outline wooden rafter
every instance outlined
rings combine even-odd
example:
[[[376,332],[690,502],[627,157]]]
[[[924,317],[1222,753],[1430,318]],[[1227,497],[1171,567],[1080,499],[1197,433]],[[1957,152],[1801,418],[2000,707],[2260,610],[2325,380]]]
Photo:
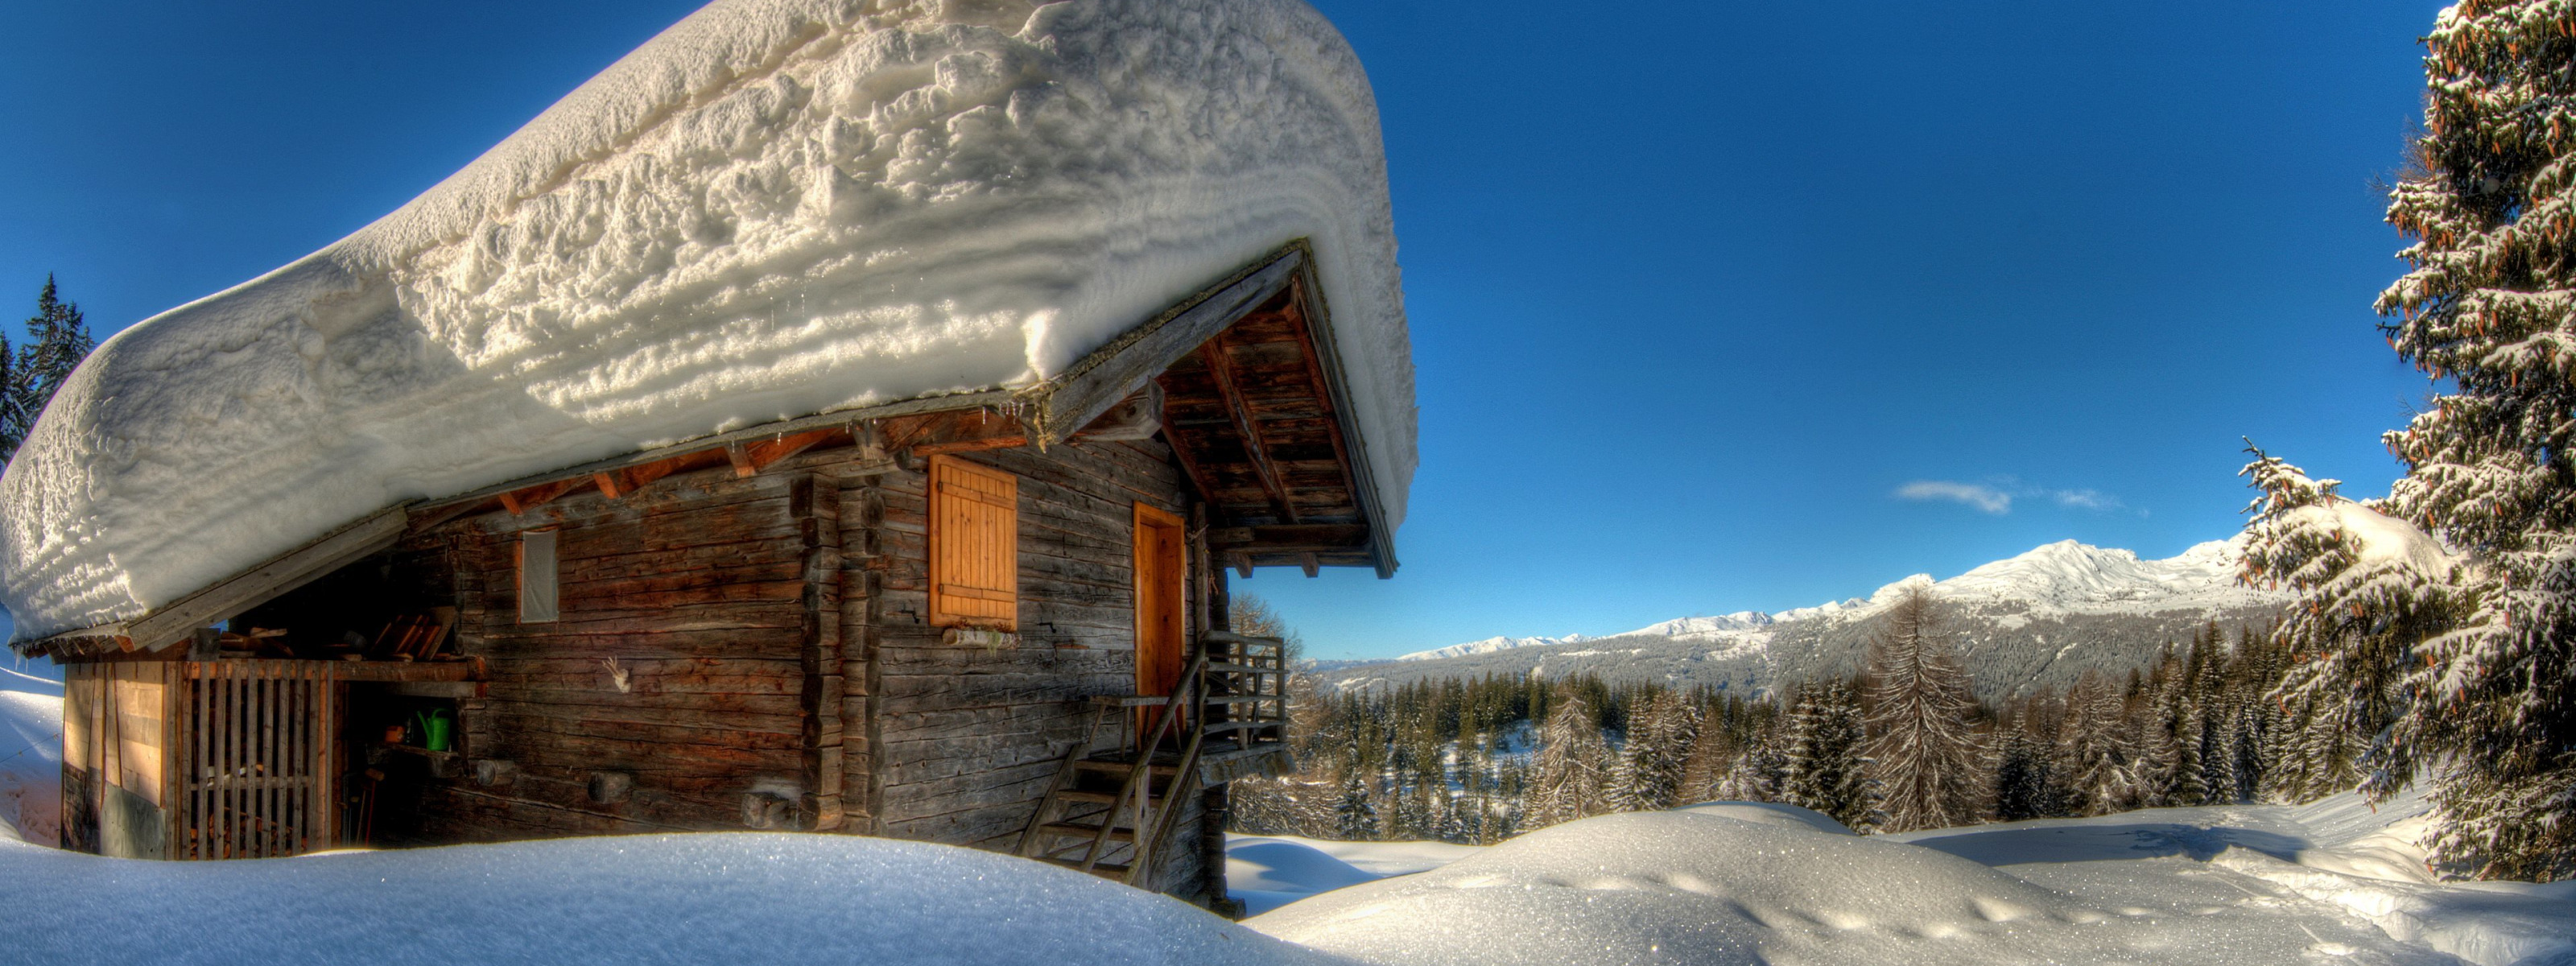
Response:
[[[826,428],[779,436],[765,441],[737,441],[726,444],[723,451],[738,477],[747,478],[753,476],[775,464],[835,437],[845,435],[846,429]]]
[[[1030,444],[1027,429],[1017,417],[980,408],[891,418],[881,421],[888,449],[909,449],[916,457],[1024,446]]]
[[[592,478],[602,494],[610,499],[619,499],[632,490],[631,486],[626,485],[623,481],[623,471],[606,471],[592,474]]]
[[[593,484],[593,480],[576,477],[542,483],[498,495],[498,499],[504,508],[515,516],[542,505],[583,486]]]
[[[1325,357],[1315,344],[1310,320],[1303,310],[1305,296],[1302,278],[1291,283],[1289,301],[1283,311],[1295,320],[1290,327],[1302,355],[1310,363],[1304,367],[1315,403],[1321,411],[1321,422],[1338,466],[1342,468],[1345,484],[1356,494],[1361,489],[1350,468],[1355,466],[1343,436],[1339,416],[1333,406],[1333,398],[1324,369]]]
[[[1296,524],[1223,527],[1211,527],[1206,535],[1212,548],[1228,551],[1240,550],[1267,553],[1290,552],[1317,552],[1332,553],[1369,550],[1369,528],[1363,524]]]
[[[1225,410],[1242,440],[1247,459],[1261,485],[1276,507],[1281,521],[1294,524],[1298,518],[1277,468],[1271,459],[1267,446],[1235,380],[1231,357],[1225,350],[1226,334],[1221,334],[1200,346],[1198,351],[1208,371]]]

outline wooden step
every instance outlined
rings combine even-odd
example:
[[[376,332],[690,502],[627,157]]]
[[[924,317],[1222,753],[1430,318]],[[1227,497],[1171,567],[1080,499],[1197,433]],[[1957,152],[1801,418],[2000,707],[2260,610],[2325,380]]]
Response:
[[[1231,662],[1211,661],[1206,666],[1206,670],[1212,673],[1236,673],[1274,675],[1285,673],[1285,669],[1280,667],[1245,664]]]
[[[1040,825],[1041,833],[1089,840],[1098,837],[1099,826],[1079,823],[1055,822]],[[1110,829],[1105,841],[1116,842],[1132,842],[1135,837],[1133,828],[1118,826]]]
[[[1205,731],[1211,733],[1276,728],[1284,728],[1288,723],[1283,719],[1258,719],[1252,720],[1221,722],[1205,726]]]
[[[1170,702],[1169,696],[1143,695],[1094,695],[1088,699],[1094,707],[1138,707],[1161,706]]]
[[[1124,773],[1131,771],[1135,767],[1135,763],[1109,760],[1081,759],[1074,762],[1074,766],[1080,770],[1093,772]],[[1156,763],[1146,766],[1153,775],[1168,776],[1177,773],[1177,765],[1173,764]]]
[[[1123,879],[1129,869],[1128,865],[1104,862],[1094,865],[1088,872],[1106,878]],[[1041,857],[1040,860],[1079,871],[1083,871],[1079,860]]]
[[[1118,791],[1114,788],[1101,789],[1095,788],[1069,788],[1059,792],[1056,798],[1065,802],[1095,804],[1117,804]],[[1166,797],[1167,784],[1160,784],[1146,790],[1144,797],[1149,806],[1159,805]]]

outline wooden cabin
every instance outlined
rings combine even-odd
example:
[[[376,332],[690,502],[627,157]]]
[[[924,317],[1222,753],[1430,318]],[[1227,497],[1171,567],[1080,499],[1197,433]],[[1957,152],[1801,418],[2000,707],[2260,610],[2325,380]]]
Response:
[[[1277,642],[1228,634],[1227,576],[1261,567],[1396,567],[1306,246],[1299,242],[1213,284],[1036,387],[921,399],[762,426],[383,511],[135,619],[20,645],[67,664],[63,845],[113,856],[200,859],[577,835],[759,829],[876,835],[1018,852],[1186,897],[1221,900],[1227,781],[1284,765],[1284,662]]]

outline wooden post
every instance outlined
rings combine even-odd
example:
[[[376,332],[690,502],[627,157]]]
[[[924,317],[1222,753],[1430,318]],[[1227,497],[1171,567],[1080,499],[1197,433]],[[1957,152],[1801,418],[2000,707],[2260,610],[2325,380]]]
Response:
[[[839,579],[841,534],[838,484],[810,473],[798,473],[789,480],[789,514],[796,523],[802,546],[801,709],[805,801],[799,803],[812,830],[838,829],[843,821],[843,724],[841,715],[844,693]]]

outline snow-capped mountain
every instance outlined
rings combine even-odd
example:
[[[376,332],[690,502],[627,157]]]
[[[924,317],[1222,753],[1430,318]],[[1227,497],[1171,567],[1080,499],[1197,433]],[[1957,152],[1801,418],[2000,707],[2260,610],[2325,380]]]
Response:
[[[1448,658],[1488,653],[1515,648],[1580,642],[1589,639],[1586,635],[1574,634],[1561,637],[1511,637],[1499,636],[1403,655],[1396,660],[1420,660]]]
[[[1774,613],[1755,611],[1672,619],[1618,634],[1492,638],[1404,655],[1393,662],[1340,669],[1328,677],[1349,684],[1495,672],[1553,675],[1583,672],[1615,677],[1763,687],[1769,682],[1850,669],[1886,607],[1909,587],[1928,586],[1941,603],[1983,689],[2019,690],[2040,683],[2063,683],[2088,668],[2119,673],[2151,658],[2156,648],[2214,620],[2230,627],[2267,618],[2288,598],[2283,593],[2238,585],[2239,541],[2207,541],[2166,560],[2142,560],[2134,552],[2065,540],[1986,564],[1942,581],[1920,573],[1888,584],[1867,595]]]

